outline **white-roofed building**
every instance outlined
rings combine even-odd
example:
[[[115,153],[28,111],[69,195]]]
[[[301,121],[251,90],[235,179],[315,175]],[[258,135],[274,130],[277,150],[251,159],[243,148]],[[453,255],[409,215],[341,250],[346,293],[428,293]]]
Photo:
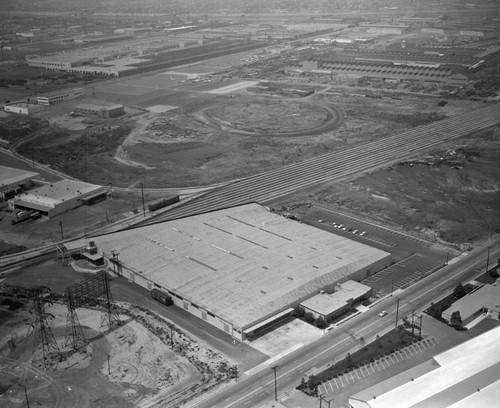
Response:
[[[350,397],[349,404],[351,408],[438,408],[442,407],[455,408],[494,407],[498,406],[500,391],[500,349],[498,342],[500,335],[500,326],[478,336],[442,353],[427,361],[391,378],[366,389]]]
[[[351,308],[356,301],[367,298],[372,294],[373,290],[371,287],[352,280],[349,280],[342,283],[338,283],[335,287],[335,292],[330,294],[323,291],[316,295],[300,303],[300,306],[307,312],[312,313],[315,318],[321,317],[326,321],[327,321],[341,314]]]
[[[85,204],[88,200],[89,204],[99,196],[106,195],[107,191],[103,187],[78,181],[68,180],[64,180],[52,184],[48,184],[32,190],[28,192],[24,192],[9,201],[9,205],[12,210],[34,210],[49,217],[53,217]]]
[[[360,280],[388,266],[391,260],[391,254],[363,244],[283,217],[257,204],[249,204],[92,238],[104,258],[112,261],[114,252],[118,260],[120,273],[132,281],[151,290],[157,288],[170,294],[175,304],[240,340],[254,336],[280,319],[285,317],[302,301],[322,290],[333,290],[336,284],[352,279]]]
[[[0,166],[0,201],[7,200],[22,190],[30,187],[33,179],[41,178],[39,173],[3,166]]]
[[[459,299],[455,302],[447,309],[442,313],[442,317],[448,321],[451,321],[451,317],[453,313],[458,311],[461,317],[462,323],[465,326],[479,315],[484,314],[497,319],[500,319],[500,284],[485,284],[485,285]]]

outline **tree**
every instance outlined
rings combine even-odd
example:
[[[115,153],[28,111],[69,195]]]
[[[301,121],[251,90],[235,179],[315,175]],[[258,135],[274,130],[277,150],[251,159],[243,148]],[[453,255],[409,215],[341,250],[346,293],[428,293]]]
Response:
[[[316,319],[315,324],[319,329],[323,329],[326,328],[327,325],[325,319],[321,316]]]
[[[461,328],[462,326],[462,321],[461,316],[459,311],[453,311],[451,315],[450,322],[451,326],[455,327],[456,328]]]
[[[316,387],[316,379],[314,375],[310,375],[307,382],[308,387],[312,392]]]
[[[453,296],[458,299],[459,299],[463,297],[466,295],[466,292],[461,282],[454,288],[453,292]]]
[[[351,367],[353,366],[353,362],[352,357],[350,353],[347,353],[345,360],[346,365],[350,368]]]
[[[305,318],[306,322],[311,323],[313,323],[315,320],[314,316],[311,312],[308,312],[305,314]]]
[[[299,318],[303,318],[305,316],[305,312],[303,308],[299,307],[296,307],[293,313],[294,317]]]

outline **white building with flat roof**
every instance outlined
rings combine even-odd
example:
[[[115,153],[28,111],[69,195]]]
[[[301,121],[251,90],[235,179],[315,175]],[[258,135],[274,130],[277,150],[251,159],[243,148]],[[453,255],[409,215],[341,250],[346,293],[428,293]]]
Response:
[[[9,205],[12,210],[34,210],[49,217],[53,217],[78,207],[84,204],[86,198],[92,197],[100,193],[105,194],[106,190],[103,187],[78,181],[68,180],[63,180],[52,184],[48,184],[30,191],[21,193],[9,201]]]
[[[306,312],[310,312],[316,318],[321,317],[327,321],[341,314],[351,308],[355,302],[368,297],[372,294],[373,290],[371,287],[352,280],[349,280],[342,283],[338,283],[335,287],[335,292],[330,294],[323,291],[316,295],[307,299],[299,304]]]
[[[132,281],[151,290],[157,288],[170,294],[175,304],[238,339],[251,337],[288,315],[302,301],[321,290],[333,290],[336,284],[351,279],[363,279],[389,265],[392,257],[389,253],[343,237],[283,217],[256,204],[240,206],[91,238],[105,258],[112,260],[112,252],[119,253],[118,272]],[[88,246],[85,240],[80,246]],[[118,268],[110,261],[110,267]]]
[[[41,105],[51,105],[64,102],[64,101],[78,99],[83,97],[83,88],[74,88],[72,89],[65,89],[37,96],[37,103]]]
[[[30,187],[33,179],[40,179],[40,174],[38,173],[4,166],[0,166],[0,201],[3,201],[12,197],[20,190]]]
[[[427,361],[349,397],[349,407],[354,408],[432,408],[436,407],[461,408],[484,407],[498,407],[500,392],[500,349],[498,342],[500,335],[500,326],[486,332],[442,353]]]

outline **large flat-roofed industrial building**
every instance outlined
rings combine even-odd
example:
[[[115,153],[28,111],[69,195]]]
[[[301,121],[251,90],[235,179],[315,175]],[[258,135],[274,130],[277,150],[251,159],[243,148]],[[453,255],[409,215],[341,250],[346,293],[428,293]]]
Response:
[[[349,280],[361,280],[389,265],[391,258],[390,254],[355,241],[283,217],[257,204],[245,205],[92,238],[99,251],[108,260],[117,259],[109,265],[131,281],[151,290],[157,288],[169,293],[175,304],[240,340],[256,335],[286,316],[302,301],[322,290],[331,291],[339,283]],[[85,247],[89,242],[83,241],[71,245]]]

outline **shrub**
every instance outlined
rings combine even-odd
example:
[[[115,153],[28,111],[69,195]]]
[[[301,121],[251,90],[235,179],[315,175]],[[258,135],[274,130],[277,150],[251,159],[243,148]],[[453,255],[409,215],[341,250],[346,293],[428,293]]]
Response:
[[[314,315],[310,312],[304,314],[306,315],[304,316],[306,321],[307,322],[312,324],[315,320]]]

